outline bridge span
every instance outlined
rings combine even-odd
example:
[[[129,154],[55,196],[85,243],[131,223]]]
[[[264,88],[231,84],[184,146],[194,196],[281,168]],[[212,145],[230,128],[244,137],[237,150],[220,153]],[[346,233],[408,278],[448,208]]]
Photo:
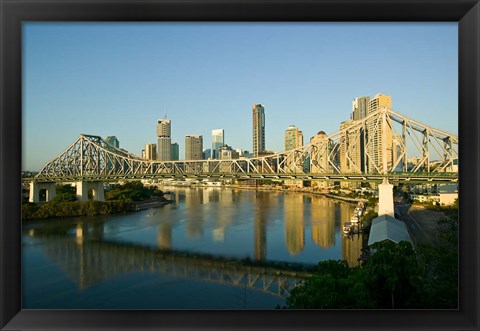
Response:
[[[295,149],[254,158],[246,158],[219,160],[154,161],[142,159],[128,152],[110,145],[98,136],[81,134],[67,149],[45,165],[41,171],[33,178],[24,179],[31,184],[30,200],[34,202],[38,201],[38,190],[47,189],[47,201],[55,195],[55,182],[77,182],[77,195],[80,200],[86,200],[88,190],[93,188],[95,200],[103,200],[103,185],[96,184],[123,179],[188,179],[234,179],[239,180],[260,179],[293,179],[309,181],[356,181],[381,183],[385,177],[392,183],[445,183],[458,181],[458,172],[456,162],[458,163],[458,140],[457,136],[410,119],[389,109],[380,109],[361,120],[342,126],[340,130],[330,135],[319,135],[315,140],[304,146]],[[408,155],[418,155],[413,164],[409,160]]]

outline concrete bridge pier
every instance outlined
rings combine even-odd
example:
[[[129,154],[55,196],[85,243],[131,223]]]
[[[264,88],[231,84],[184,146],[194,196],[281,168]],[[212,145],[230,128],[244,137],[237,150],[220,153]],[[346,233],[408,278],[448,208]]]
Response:
[[[394,217],[394,212],[393,189],[393,185],[389,183],[387,178],[385,176],[382,183],[378,185],[379,189],[379,197],[378,214],[379,216],[383,215],[387,215],[393,217]]]
[[[30,184],[30,188],[29,201],[32,202],[36,203],[40,202],[39,197],[40,190],[46,189],[46,201],[50,201],[51,200],[55,197],[56,193],[56,183],[47,183],[31,182]]]
[[[104,195],[104,191],[103,182],[83,182],[81,181],[76,183],[76,190],[77,200],[82,201],[87,201],[88,199],[88,192],[91,188],[93,191],[93,200],[101,201],[105,201]]]

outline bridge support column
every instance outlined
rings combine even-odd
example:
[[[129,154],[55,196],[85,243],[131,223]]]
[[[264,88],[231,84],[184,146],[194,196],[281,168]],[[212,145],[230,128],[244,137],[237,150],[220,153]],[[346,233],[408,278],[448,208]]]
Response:
[[[32,202],[36,203],[40,202],[39,195],[40,197],[40,190],[45,189],[46,191],[46,202],[50,201],[55,197],[56,193],[56,183],[45,183],[31,182],[30,184],[30,188],[29,201]]]
[[[88,199],[88,183],[86,182],[76,182],[76,190],[77,200],[80,201],[87,201]]]
[[[92,183],[93,191],[93,199],[99,201],[105,201],[104,194],[104,189],[103,182],[94,182],[96,183]]]
[[[378,216],[387,215],[393,217],[394,217],[394,213],[393,192],[393,185],[389,183],[387,178],[385,177],[382,184],[378,185],[379,189],[379,201]]]
[[[76,190],[77,200],[82,201],[87,201],[88,199],[88,192],[91,188],[93,191],[93,200],[101,201],[105,201],[104,195],[104,191],[103,182],[77,182],[76,185]]]

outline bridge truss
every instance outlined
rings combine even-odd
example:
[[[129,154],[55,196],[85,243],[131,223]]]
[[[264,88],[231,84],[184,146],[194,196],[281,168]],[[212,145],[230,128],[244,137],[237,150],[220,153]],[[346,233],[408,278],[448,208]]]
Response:
[[[455,163],[458,162],[458,136],[433,128],[388,109],[380,109],[361,120],[356,121],[350,120],[343,122],[339,131],[329,135],[318,135],[309,143],[299,148],[260,157],[222,160],[149,161],[107,144],[101,137],[83,134],[72,144],[58,156],[46,164],[34,180],[39,181],[70,181],[83,180],[90,181],[125,179],[160,178],[236,178],[240,179],[261,178],[302,179],[309,180],[377,180],[386,175],[390,175],[400,180],[439,181],[456,181]],[[413,162],[409,155],[417,155]]]

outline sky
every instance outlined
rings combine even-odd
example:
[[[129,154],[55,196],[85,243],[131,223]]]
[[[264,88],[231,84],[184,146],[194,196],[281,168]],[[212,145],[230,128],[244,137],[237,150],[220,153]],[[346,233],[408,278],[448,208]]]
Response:
[[[252,151],[252,105],[264,104],[266,125],[266,150],[283,151],[284,134],[289,125],[294,125],[303,131],[305,143],[321,129],[328,134],[338,131],[341,122],[350,118],[353,98],[361,96],[373,96],[378,93],[391,95],[393,111],[438,129],[458,135],[458,23],[195,23],[175,22],[143,23],[71,23],[27,22],[22,25],[23,170],[38,171],[50,160],[60,154],[82,134],[117,137],[121,147],[139,156],[146,143],[156,143],[156,121],[166,116],[172,123],[172,142],[180,144],[180,159],[184,158],[185,135],[202,134],[204,148],[211,148],[213,129],[225,129],[225,143],[234,148]]]

